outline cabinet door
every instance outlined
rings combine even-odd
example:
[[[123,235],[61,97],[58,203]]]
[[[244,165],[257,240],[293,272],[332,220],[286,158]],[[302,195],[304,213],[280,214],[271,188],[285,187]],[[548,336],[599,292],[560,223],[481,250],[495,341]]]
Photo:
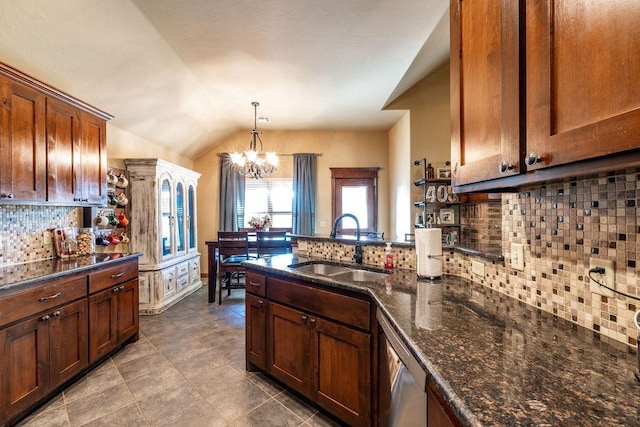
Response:
[[[108,353],[117,345],[118,334],[117,331],[118,324],[117,319],[117,305],[116,294],[113,289],[107,289],[89,297],[89,362],[92,363]]]
[[[181,182],[178,182],[176,186],[175,195],[175,203],[176,207],[175,220],[175,238],[176,246],[175,245],[176,255],[183,255],[186,251],[186,227],[185,204],[186,200],[184,186]]]
[[[302,312],[271,302],[268,313],[269,318],[268,325],[268,372],[276,378],[293,389],[308,396],[311,392],[310,383],[310,334],[308,326],[308,316]]]
[[[50,370],[51,388],[55,388],[78,373],[88,365],[88,332],[87,301],[84,299],[64,306],[53,311],[50,322]]]
[[[637,81],[640,70],[640,26],[640,3],[632,1],[613,1],[601,0],[585,2],[539,0],[527,3],[526,19],[527,45],[526,91],[527,97],[527,153],[532,152],[542,160],[527,168],[532,170],[606,155],[640,147],[640,86]]]
[[[0,76],[0,94],[1,98],[0,113],[0,200],[16,200],[41,201],[45,200],[46,182],[45,118],[45,96],[37,91],[25,87],[4,77]]]
[[[454,186],[489,180],[520,173],[521,152],[520,146],[519,33],[519,2],[510,0],[477,0],[471,1],[451,0],[450,8],[451,20],[451,68],[452,180]]]
[[[118,344],[120,344],[138,333],[139,327],[139,300],[138,296],[139,290],[138,280],[134,279],[118,287],[117,298],[117,322]]]
[[[196,224],[196,215],[195,190],[193,185],[189,185],[187,193],[186,213],[187,217],[186,219],[187,223],[187,230],[188,252],[193,252],[197,251]]]
[[[2,356],[2,362],[0,366],[1,385],[0,394],[0,424],[4,424],[3,421],[25,410],[43,397],[49,390],[49,325],[47,319],[40,316],[26,320],[11,327],[0,330],[0,349]]]
[[[267,316],[267,308],[268,304],[263,298],[247,293],[246,296],[246,357],[247,362],[263,370],[267,370],[266,355]]]
[[[103,205],[106,200],[106,175],[107,169],[106,162],[106,121],[86,113],[82,113],[82,136],[80,140],[80,168],[81,172],[80,189],[83,201],[92,204],[98,204]]]
[[[171,184],[168,179],[162,179],[160,186],[160,240],[162,259],[168,259],[172,257],[174,253],[174,236],[173,229],[175,221],[173,213],[173,192]]]
[[[80,162],[80,139],[81,135],[79,111],[69,105],[48,97],[46,105],[47,159],[48,187],[46,200],[54,202],[67,202],[78,203],[82,201],[79,185],[81,177],[81,171],[75,167]]]
[[[317,403],[350,425],[369,426],[371,418],[371,337],[367,334],[326,320],[311,318],[310,323],[313,336],[311,351],[311,355],[313,378],[313,393]]]

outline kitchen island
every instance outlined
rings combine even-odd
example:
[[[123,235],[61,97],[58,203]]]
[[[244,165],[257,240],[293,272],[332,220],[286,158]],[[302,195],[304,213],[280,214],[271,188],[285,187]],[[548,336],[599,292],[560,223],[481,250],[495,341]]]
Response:
[[[383,281],[351,282],[314,274],[300,273],[290,266],[313,262],[331,262],[323,259],[285,255],[246,263],[248,270],[264,276],[297,281],[323,289],[336,289],[368,297],[385,316],[426,372],[428,379],[459,421],[466,426],[496,425],[640,425],[640,384],[636,379],[637,361],[634,349],[506,296],[496,290],[456,277],[448,276],[434,282],[418,281],[414,270],[397,269]],[[266,298],[270,294],[267,281]]]

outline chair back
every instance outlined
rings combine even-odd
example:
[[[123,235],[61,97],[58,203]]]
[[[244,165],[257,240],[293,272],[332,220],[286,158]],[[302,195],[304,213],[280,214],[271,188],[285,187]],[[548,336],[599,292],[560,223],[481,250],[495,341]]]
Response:
[[[218,234],[218,249],[220,258],[223,259],[235,255],[241,255],[248,258],[249,253],[248,236],[247,232],[219,231]]]
[[[264,255],[283,254],[288,253],[290,248],[290,241],[288,240],[286,231],[258,231],[256,234],[256,247],[258,258]]]

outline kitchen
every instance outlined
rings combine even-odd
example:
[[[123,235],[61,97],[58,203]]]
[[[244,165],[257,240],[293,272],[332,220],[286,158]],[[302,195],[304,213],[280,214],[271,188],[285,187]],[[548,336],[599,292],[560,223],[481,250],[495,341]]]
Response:
[[[512,243],[524,245],[525,271],[514,270],[508,262],[501,264],[464,254],[455,253],[445,266],[447,272],[487,284],[516,299],[575,323],[625,345],[632,353],[636,344],[636,329],[633,323],[636,304],[630,299],[599,300],[592,295],[585,272],[590,257],[616,259],[616,280],[629,294],[638,295],[635,266],[637,229],[635,209],[636,172],[620,161],[616,166],[598,170],[602,174],[547,185],[528,183],[521,177],[532,174],[516,175],[504,187],[520,186],[516,192],[504,192],[502,199],[502,253],[507,261],[511,259]],[[396,125],[384,131],[266,131],[263,137],[268,148],[281,153],[318,152],[318,141],[322,141],[322,155],[319,159],[319,182],[329,183],[328,166],[367,167],[374,163],[382,167],[380,174],[380,222],[384,231],[395,241],[410,229],[414,218],[411,203],[415,197],[413,181],[419,177],[417,168],[407,167],[416,159],[427,156],[435,162],[449,160],[448,149],[424,146],[426,140],[449,141],[449,68],[446,64],[388,105],[388,109],[411,110],[411,116],[403,114]],[[198,230],[199,253],[206,253],[205,241],[215,234],[218,221],[216,209],[207,208],[207,200],[217,200],[217,153],[246,146],[247,132],[239,132],[209,152],[194,160],[188,160],[166,148],[157,146],[115,126],[108,128],[108,158],[113,160],[154,155],[186,166],[202,173],[198,188],[199,217]],[[49,224],[74,223],[75,210],[56,206],[35,209],[18,205],[3,205],[2,223],[10,229],[3,241],[19,244],[3,244],[2,261],[7,264],[46,258],[49,252],[40,240],[42,228],[50,228]],[[3,60],[48,82],[56,72],[32,71],[20,52],[3,48]],[[333,220],[327,208],[318,212],[318,234],[327,234]],[[478,279],[472,269],[473,261],[484,263],[483,279]],[[483,191],[481,185],[469,184],[468,190]],[[420,100],[426,91],[433,104]],[[35,231],[24,239],[23,230],[31,228]],[[448,11],[439,22],[448,23]],[[518,172],[506,165],[506,174]],[[206,258],[202,257],[202,271],[206,271]],[[319,196],[328,201],[327,189]],[[100,99],[91,102],[106,108]],[[573,170],[568,177],[578,176],[579,171]],[[606,225],[606,229],[596,228],[594,224]],[[281,172],[286,174],[287,166],[282,165]],[[535,174],[546,174],[545,170],[537,170]],[[626,159],[634,162],[632,152]],[[556,178],[550,172],[547,180]],[[421,120],[414,120],[416,111]],[[490,173],[498,167],[487,168]],[[365,151],[369,157],[360,155]]]

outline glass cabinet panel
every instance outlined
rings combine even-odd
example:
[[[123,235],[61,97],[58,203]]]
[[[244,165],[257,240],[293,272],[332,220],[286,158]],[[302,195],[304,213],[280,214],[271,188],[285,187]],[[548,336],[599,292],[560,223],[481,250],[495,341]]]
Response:
[[[184,252],[185,248],[185,205],[184,188],[182,183],[178,183],[176,187],[176,252]]]
[[[194,188],[191,184],[188,189],[187,202],[187,221],[189,249],[194,249],[196,246],[195,218],[195,193]]]
[[[162,256],[171,255],[171,221],[172,223],[171,209],[172,193],[171,186],[168,180],[163,180],[161,188],[161,198],[160,202],[161,212],[161,240]]]

